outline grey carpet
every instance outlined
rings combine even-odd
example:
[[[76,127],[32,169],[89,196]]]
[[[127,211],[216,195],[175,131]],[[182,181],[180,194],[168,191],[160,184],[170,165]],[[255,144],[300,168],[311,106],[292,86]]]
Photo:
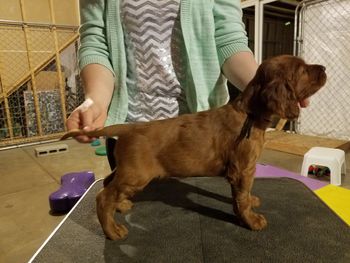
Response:
[[[253,191],[262,201],[262,205],[256,210],[265,215],[268,221],[268,228],[260,232],[254,232],[238,225],[232,211],[229,186],[223,178],[189,178],[184,180],[170,179],[153,183],[137,196],[134,207],[127,216],[116,215],[117,219],[127,224],[129,231],[129,237],[123,241],[110,241],[105,238],[95,215],[95,195],[102,185],[101,181],[97,182],[78,206],[36,257],[34,262],[150,262],[154,263],[185,262],[294,262],[350,262],[350,228],[342,221],[310,190],[298,181],[286,178],[270,179],[256,178]]]

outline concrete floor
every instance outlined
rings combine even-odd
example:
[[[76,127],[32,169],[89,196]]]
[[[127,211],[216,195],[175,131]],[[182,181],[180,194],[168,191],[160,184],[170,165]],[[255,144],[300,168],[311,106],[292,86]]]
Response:
[[[49,194],[58,189],[61,176],[67,173],[91,170],[95,173],[96,179],[102,178],[107,175],[110,171],[107,158],[95,155],[94,148],[88,144],[80,144],[72,140],[63,142],[69,146],[69,152],[50,156],[36,157],[34,151],[37,146],[30,146],[8,150],[0,151],[0,238],[0,262],[27,262],[64,217],[50,215],[48,199]],[[300,171],[302,160],[303,157],[274,151],[264,150],[259,162],[272,165],[296,172]],[[347,175],[343,177],[343,187],[350,188],[350,170],[348,170]],[[350,155],[348,152],[347,157],[347,167],[350,167]]]

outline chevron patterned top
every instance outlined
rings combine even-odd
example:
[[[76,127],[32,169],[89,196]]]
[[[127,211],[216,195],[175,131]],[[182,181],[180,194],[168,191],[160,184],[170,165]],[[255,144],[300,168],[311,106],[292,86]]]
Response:
[[[184,45],[180,24],[180,19],[179,10],[180,0],[121,0],[121,16],[124,30],[128,69],[127,70],[127,83],[129,98],[129,106],[127,122],[146,121],[175,117],[183,113],[189,112],[186,102],[185,94],[181,84],[185,82],[184,78],[186,70],[186,61]]]

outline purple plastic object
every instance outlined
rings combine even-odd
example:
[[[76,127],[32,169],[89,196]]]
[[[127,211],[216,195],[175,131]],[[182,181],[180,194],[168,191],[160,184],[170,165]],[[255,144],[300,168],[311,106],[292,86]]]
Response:
[[[295,179],[303,183],[309,188],[314,191],[328,185],[328,183],[327,182],[323,182],[312,178],[305,177],[300,174],[294,173],[283,169],[268,165],[260,164],[258,164],[256,168],[256,177],[286,177],[290,178]]]
[[[70,173],[66,174],[61,177],[61,186],[59,190],[50,194],[49,199],[50,207],[52,212],[64,213],[69,211],[77,202],[95,180],[94,172],[89,171],[83,171],[85,172]]]

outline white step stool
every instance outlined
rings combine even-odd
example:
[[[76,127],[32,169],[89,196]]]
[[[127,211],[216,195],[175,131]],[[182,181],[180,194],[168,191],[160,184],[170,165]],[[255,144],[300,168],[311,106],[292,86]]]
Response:
[[[330,183],[337,186],[341,185],[341,175],[342,171],[345,175],[346,170],[345,153],[343,150],[331,148],[321,147],[312,147],[304,156],[301,174],[306,177],[308,176],[308,170],[311,165],[315,165],[328,167],[330,171]]]

